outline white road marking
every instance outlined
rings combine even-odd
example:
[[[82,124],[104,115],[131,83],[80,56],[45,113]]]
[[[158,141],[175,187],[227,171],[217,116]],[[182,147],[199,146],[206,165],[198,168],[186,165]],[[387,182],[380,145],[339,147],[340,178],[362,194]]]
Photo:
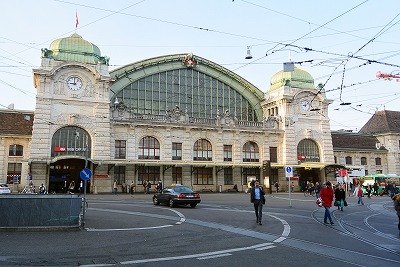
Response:
[[[155,258],[139,260],[134,260],[130,261],[120,262],[120,264],[132,264],[143,263],[154,262],[167,261],[185,259],[204,257],[208,257],[209,256],[225,254],[233,252],[249,250],[255,249],[269,245],[271,243],[262,243],[260,244],[247,247],[238,248],[223,250],[212,252],[189,255],[177,256],[159,258]]]
[[[283,230],[282,236],[286,237],[289,236],[290,232],[290,225],[284,220],[276,216],[270,214],[268,215],[278,220],[282,223],[284,227],[284,232]]]
[[[280,239],[283,237],[288,237],[290,233],[290,226],[287,222],[287,221],[271,214],[272,213],[267,212],[267,216],[273,217],[274,218],[278,220],[283,224],[284,228],[284,229],[280,237],[273,242],[280,242],[284,240],[285,239]],[[239,210],[222,209],[214,208],[207,208],[207,209],[223,211],[228,211],[241,212],[245,212],[252,213],[255,211]]]
[[[276,246],[271,245],[269,246],[268,246],[256,249],[257,250],[262,251],[260,250],[265,250],[276,247]]]
[[[287,238],[283,237],[279,237],[279,238],[273,241],[273,242],[278,243],[283,241]]]
[[[209,259],[223,257],[227,256],[231,256],[233,254],[227,253],[223,254],[221,254],[213,256],[201,257],[196,259],[202,260],[207,259]]]
[[[162,225],[160,226],[149,227],[131,228],[121,228],[107,229],[103,229],[87,228],[85,229],[89,232],[98,232],[115,231],[129,231],[140,230],[155,229],[164,228],[174,226],[172,225]]]
[[[175,224],[179,224],[177,225],[181,224],[186,221],[186,217],[181,213],[173,209],[167,209],[175,213],[180,217],[180,221],[175,223]]]
[[[168,224],[166,225],[155,226],[149,227],[125,228],[111,228],[105,229],[89,228],[85,228],[85,230],[92,232],[96,232],[117,231],[134,231],[139,230],[156,229],[170,227],[175,225]],[[117,210],[104,209],[96,208],[91,208],[91,210],[107,212],[118,213],[126,214],[131,215],[136,215],[152,217],[162,218],[168,217],[166,216],[152,214],[148,214],[140,212],[133,212]],[[181,213],[172,209],[167,209],[175,213],[179,216],[180,220],[174,224],[179,225],[186,221],[186,217]]]

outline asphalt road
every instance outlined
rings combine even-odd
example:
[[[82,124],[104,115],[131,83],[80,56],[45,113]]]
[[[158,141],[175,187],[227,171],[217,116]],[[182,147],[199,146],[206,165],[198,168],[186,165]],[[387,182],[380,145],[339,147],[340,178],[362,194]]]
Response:
[[[285,193],[267,195],[267,203],[263,211],[263,225],[257,225],[249,194],[239,193],[202,193],[202,202],[196,208],[182,207],[154,206],[151,199],[152,195],[139,194],[95,195],[88,195],[89,206],[85,218],[85,229],[75,231],[57,231],[1,232],[0,266],[113,266],[117,265],[132,266],[276,266],[400,266],[400,241],[397,228],[397,219],[390,198],[386,196],[364,199],[365,206],[358,205],[356,197],[347,197],[348,205],[342,213],[333,207],[334,226],[323,225],[324,210],[316,206],[314,197],[306,197],[298,193],[291,194],[291,198]]]

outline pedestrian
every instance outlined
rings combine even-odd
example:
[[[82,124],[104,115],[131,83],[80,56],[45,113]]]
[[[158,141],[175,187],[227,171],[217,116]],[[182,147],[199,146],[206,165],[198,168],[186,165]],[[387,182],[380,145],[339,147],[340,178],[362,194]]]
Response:
[[[251,191],[252,185],[251,181],[248,181],[247,188],[248,186],[246,193],[250,193]]]
[[[291,185],[291,192],[294,192],[294,182],[292,182]]]
[[[150,181],[148,181],[147,184],[146,189],[147,189],[146,193],[149,194],[150,192],[151,187],[152,185]]]
[[[320,182],[316,182],[315,187],[316,198],[318,199],[320,196],[321,187],[319,183]]]
[[[335,200],[336,204],[335,207],[337,204],[338,210],[344,211],[343,210],[344,204],[346,196],[346,194],[344,190],[342,185],[340,184],[339,184],[335,191],[334,196],[335,194]]]
[[[276,181],[274,185],[276,189],[277,194],[279,191],[279,183],[277,182]]]
[[[79,190],[81,194],[83,191],[83,181],[80,181],[80,185]]]
[[[396,211],[398,218],[398,222],[399,220],[398,224],[399,236],[400,238],[400,195],[399,193],[395,195],[394,195],[392,199],[394,203],[394,208]]]
[[[363,191],[360,184],[359,186],[358,184],[358,186],[355,190],[354,194],[358,197],[358,202],[356,203],[363,205],[364,205],[362,198],[363,196]]]
[[[63,189],[63,193],[65,193],[66,194],[68,190],[67,187],[67,182],[65,179]]]
[[[160,179],[157,186],[158,192],[162,192],[163,186],[162,182]]]
[[[335,224],[333,223],[330,211],[330,207],[332,206],[333,198],[334,194],[331,183],[328,181],[327,181],[324,188],[323,187],[320,193],[320,196],[322,200],[322,204],[325,209],[324,219],[324,223],[327,224],[328,224],[327,219],[329,219],[331,225]]]
[[[115,180],[113,184],[113,193],[116,194],[117,194],[117,180]]]
[[[73,194],[75,189],[75,183],[76,182],[72,181],[71,182],[69,185],[68,190],[69,194]]]
[[[134,192],[134,182],[132,181],[130,185],[130,193],[133,194]]]
[[[142,184],[143,185],[144,193],[147,194],[147,182],[145,179]]]
[[[374,191],[373,195],[378,196],[379,187],[377,183],[375,182],[373,186]]]
[[[127,183],[123,182],[122,187],[122,192],[125,193],[126,188],[126,184]]]
[[[258,180],[256,180],[253,187],[252,186],[250,194],[251,196],[251,203],[253,203],[256,216],[256,223],[259,223],[257,224],[262,225],[262,207],[265,203],[265,193],[262,187],[261,188]]]
[[[366,188],[368,198],[371,198],[372,187],[371,184],[368,184]]]
[[[46,188],[43,183],[42,183],[40,187],[39,188],[39,194],[46,194]]]

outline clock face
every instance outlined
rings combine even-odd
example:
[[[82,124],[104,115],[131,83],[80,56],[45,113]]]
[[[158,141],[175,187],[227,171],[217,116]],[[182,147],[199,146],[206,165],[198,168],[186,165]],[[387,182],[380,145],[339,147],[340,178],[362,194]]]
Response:
[[[80,90],[82,87],[82,79],[77,76],[72,76],[67,79],[67,84],[68,88],[74,91]]]
[[[310,104],[308,100],[304,100],[300,102],[301,107],[302,111],[308,111],[310,108]]]

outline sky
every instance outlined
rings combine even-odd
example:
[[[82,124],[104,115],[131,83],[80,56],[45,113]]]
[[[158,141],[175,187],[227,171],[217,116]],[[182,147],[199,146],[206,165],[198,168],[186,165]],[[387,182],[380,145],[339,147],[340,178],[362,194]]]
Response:
[[[11,103],[18,110],[35,110],[36,89],[33,84],[32,70],[41,66],[41,48],[48,48],[53,40],[70,36],[75,32],[99,47],[102,55],[110,57],[110,70],[141,60],[170,54],[189,53],[208,59],[238,74],[264,92],[268,92],[271,76],[283,69],[283,62],[295,61],[295,66],[309,72],[315,80],[315,85],[323,84],[328,99],[333,100],[328,113],[332,130],[351,130],[357,132],[377,110],[400,110],[400,81],[376,79],[376,71],[400,76],[400,10],[397,0],[337,0],[333,1],[301,0],[283,0],[279,1],[259,0],[117,0],[110,1],[96,0],[38,0],[32,1],[14,0],[2,5],[0,41],[0,109],[7,109]],[[248,46],[253,59],[245,59]],[[75,30],[76,14],[80,24]]]

